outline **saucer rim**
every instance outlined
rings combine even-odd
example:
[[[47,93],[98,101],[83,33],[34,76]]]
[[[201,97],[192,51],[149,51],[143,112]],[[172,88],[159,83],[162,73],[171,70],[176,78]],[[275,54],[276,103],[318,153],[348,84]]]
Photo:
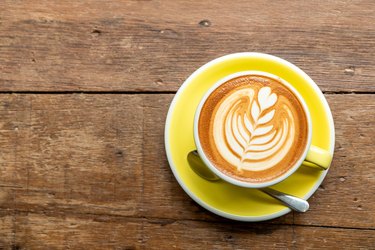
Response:
[[[233,59],[240,57],[261,57],[277,61],[282,64],[286,65],[302,76],[311,86],[318,96],[320,101],[323,105],[325,110],[327,113],[327,117],[330,128],[330,147],[328,151],[333,155],[335,144],[335,131],[332,113],[327,101],[325,97],[316,83],[303,71],[295,65],[281,58],[268,54],[256,52],[239,52],[226,55],[213,59],[197,69],[185,80],[176,93],[169,107],[166,120],[164,134],[164,143],[168,162],[174,176],[179,184],[190,197],[201,206],[209,211],[222,217],[238,221],[253,222],[270,220],[284,215],[290,212],[291,208],[285,208],[275,213],[259,216],[241,216],[225,212],[204,202],[191,191],[185,184],[182,178],[181,178],[173,161],[169,143],[170,135],[170,126],[173,112],[177,102],[184,91],[191,83],[191,80],[208,68],[222,61]],[[306,200],[312,196],[316,191],[325,178],[330,167],[327,170],[323,171],[319,178],[316,180],[315,184],[303,198]]]

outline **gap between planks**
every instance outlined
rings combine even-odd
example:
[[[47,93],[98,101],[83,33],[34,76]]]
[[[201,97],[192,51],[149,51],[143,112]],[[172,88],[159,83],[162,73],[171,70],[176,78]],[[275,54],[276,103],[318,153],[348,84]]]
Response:
[[[48,212],[53,212],[46,210],[41,212],[24,210],[16,209],[7,209],[8,212],[12,210],[12,216],[15,216],[25,214],[29,214],[44,215],[50,217],[54,217],[58,215],[66,217],[67,216],[82,218],[83,219],[89,217],[97,217],[98,221],[104,220],[107,221],[118,221],[118,219],[129,221],[146,220],[153,224],[158,224],[165,225],[172,224],[178,222],[198,222],[216,224],[234,224],[232,223],[244,224],[255,227],[260,225],[281,226],[294,226],[304,228],[323,228],[332,229],[355,230],[366,230],[375,231],[375,228],[368,228],[353,227],[337,226],[306,224],[300,224],[276,223],[272,223],[272,221],[254,222],[244,222],[238,221],[224,220],[220,221],[199,219],[175,219],[158,217],[142,216],[128,216],[109,214],[87,213],[81,213],[77,212],[71,213],[66,213],[62,211],[57,213],[54,210],[54,214]]]

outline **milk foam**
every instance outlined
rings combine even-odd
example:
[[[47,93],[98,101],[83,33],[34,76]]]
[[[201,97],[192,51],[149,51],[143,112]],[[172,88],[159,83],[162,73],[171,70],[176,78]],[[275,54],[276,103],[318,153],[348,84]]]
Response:
[[[291,111],[290,103],[282,99],[267,86],[259,89],[253,88],[250,85],[242,88],[235,89],[223,98],[217,107],[216,111],[213,115],[213,138],[218,151],[223,158],[232,165],[237,167],[237,170],[260,171],[271,168],[283,160],[291,148],[296,135],[295,126],[295,121]]]

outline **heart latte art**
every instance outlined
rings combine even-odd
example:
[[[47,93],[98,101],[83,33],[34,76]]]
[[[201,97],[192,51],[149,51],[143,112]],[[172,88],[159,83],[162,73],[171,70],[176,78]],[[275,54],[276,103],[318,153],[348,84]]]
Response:
[[[203,106],[199,121],[199,136],[203,150],[215,167],[226,174],[237,179],[253,182],[262,182],[271,180],[283,174],[294,165],[304,151],[307,142],[307,125],[306,116],[302,106],[298,99],[290,89],[282,83],[274,79],[259,75],[246,75],[229,80],[212,92]]]
[[[222,157],[230,163],[236,166],[238,170],[250,170],[257,171],[269,169],[283,158],[289,150],[293,141],[295,134],[293,127],[295,122],[287,103],[282,105],[277,95],[271,92],[271,87],[263,87],[256,91],[250,87],[231,92],[218,106],[213,123],[213,135],[215,144]],[[279,106],[276,114],[276,105]]]

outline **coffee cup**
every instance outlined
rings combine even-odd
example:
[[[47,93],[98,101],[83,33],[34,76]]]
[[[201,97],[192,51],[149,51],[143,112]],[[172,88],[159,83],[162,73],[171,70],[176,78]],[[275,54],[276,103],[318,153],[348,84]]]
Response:
[[[308,107],[299,92],[288,82],[276,75],[261,71],[242,71],[227,76],[219,80],[205,93],[196,110],[194,122],[194,138],[196,147],[201,158],[210,170],[225,181],[235,185],[250,188],[261,188],[273,185],[284,180],[294,173],[302,164],[311,167],[317,167],[324,170],[328,168],[332,159],[331,153],[311,144],[312,130],[311,117]],[[280,61],[282,59],[266,55]],[[291,65],[285,61],[286,66]]]

